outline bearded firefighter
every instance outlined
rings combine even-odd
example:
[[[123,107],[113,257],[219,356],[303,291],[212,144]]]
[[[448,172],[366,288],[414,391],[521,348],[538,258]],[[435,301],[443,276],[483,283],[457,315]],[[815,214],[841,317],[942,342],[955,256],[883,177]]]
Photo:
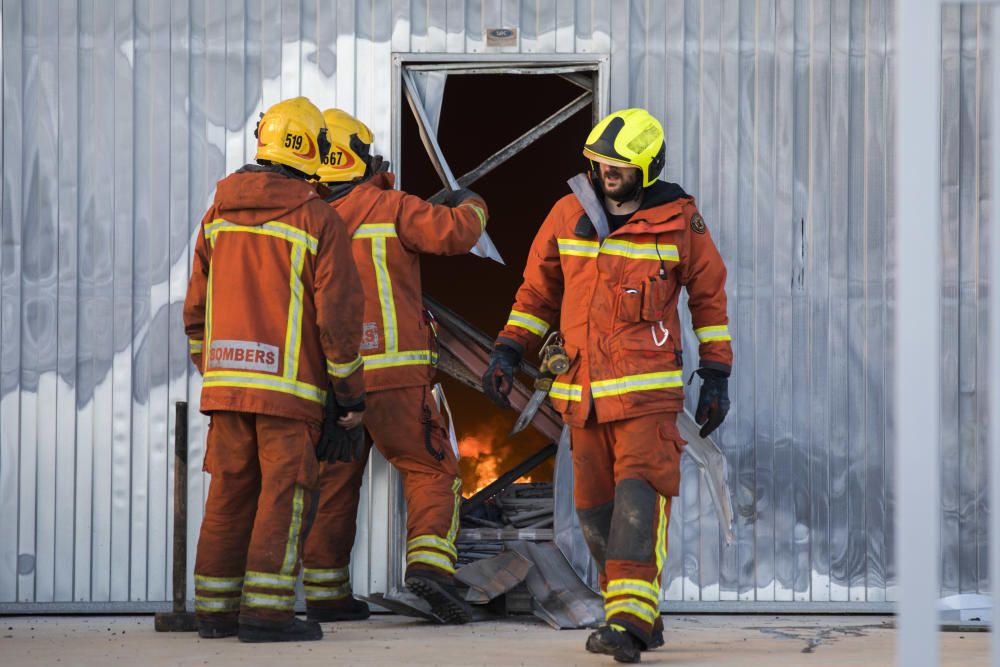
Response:
[[[586,650],[613,656],[619,662],[639,662],[640,652],[663,644],[659,604],[671,498],[678,495],[683,442],[676,425],[676,413],[683,409],[682,351],[678,299],[682,287],[688,291],[688,304],[699,343],[701,390],[696,417],[704,438],[723,421],[729,406],[727,383],[732,361],[725,292],[726,268],[695,202],[679,185],[657,180],[665,159],[664,133],[659,122],[644,109],[628,109],[610,114],[592,129],[582,153],[591,161],[590,179],[577,177],[582,189],[559,199],[538,231],[507,324],[498,336],[483,383],[485,394],[506,408],[515,370],[526,353],[538,347],[557,318],[571,365],[552,385],[549,397],[571,428],[575,504],[585,539],[599,568],[606,623],[587,638]]]
[[[294,618],[293,610],[304,526],[318,474],[317,447],[328,392],[343,406],[342,424],[348,427],[360,423],[364,408],[363,363],[358,351],[361,340],[363,301],[345,224],[309,183],[329,148],[322,113],[306,98],[300,97],[278,103],[263,113],[255,131],[257,141],[256,164],[244,166],[218,183],[214,201],[201,223],[184,310],[184,321],[193,363],[203,375],[200,409],[211,417],[203,469],[212,474],[195,561],[195,605],[200,637],[217,638],[238,634],[240,640],[252,642],[319,640],[323,634],[318,624]]]
[[[430,387],[437,359],[435,324],[422,303],[419,256],[468,254],[485,230],[488,210],[481,197],[468,190],[451,193],[446,205],[435,205],[393,188],[394,178],[380,156],[372,155],[373,134],[365,124],[341,110],[329,109],[324,114],[332,144],[318,172],[327,203],[346,221],[365,300],[361,350],[367,396],[366,427],[376,447],[401,474],[407,510],[406,587],[428,601],[435,615],[445,623],[466,623],[470,611],[453,584],[461,484],[458,466]],[[368,606],[352,598],[349,570],[350,555],[355,536],[359,491],[370,447],[359,437],[336,437],[324,445],[332,462],[321,465],[319,505],[304,551],[304,579],[308,618],[319,621],[339,621],[366,618]],[[335,407],[334,418],[346,409]]]

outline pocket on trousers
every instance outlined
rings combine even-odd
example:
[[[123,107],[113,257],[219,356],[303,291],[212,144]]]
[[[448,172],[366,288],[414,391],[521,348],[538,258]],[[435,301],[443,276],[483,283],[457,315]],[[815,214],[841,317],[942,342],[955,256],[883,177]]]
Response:
[[[636,286],[623,286],[619,294],[617,311],[619,320],[624,322],[633,323],[641,321],[643,297],[643,286],[641,283]]]
[[[664,496],[671,497],[679,495],[680,489],[680,482],[681,460],[684,448],[686,444],[673,421],[664,421],[657,424],[657,436],[658,444],[665,466],[660,491]]]

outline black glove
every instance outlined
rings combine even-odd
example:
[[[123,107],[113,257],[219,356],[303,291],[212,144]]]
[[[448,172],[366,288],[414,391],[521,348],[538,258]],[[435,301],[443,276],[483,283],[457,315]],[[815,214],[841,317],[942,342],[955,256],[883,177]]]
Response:
[[[719,427],[724,420],[730,408],[730,402],[728,394],[728,374],[719,370],[707,368],[701,368],[697,372],[702,379],[702,384],[695,416],[695,422],[702,426],[699,433],[702,438],[706,437]]]
[[[513,348],[503,343],[496,345],[491,355],[490,363],[482,379],[484,394],[493,402],[501,408],[510,408],[508,396],[513,387],[513,372],[519,366],[521,359],[521,354]]]
[[[367,452],[363,425],[352,429],[345,429],[338,424],[338,419],[349,412],[363,410],[363,404],[346,409],[338,405],[334,393],[330,390],[327,400],[321,437],[316,449],[317,459],[328,463],[357,461],[361,460],[366,456]]]
[[[474,198],[483,199],[478,194],[471,190],[466,188],[460,188],[459,190],[449,191],[443,198],[442,203],[450,207],[455,207],[468,200]]]

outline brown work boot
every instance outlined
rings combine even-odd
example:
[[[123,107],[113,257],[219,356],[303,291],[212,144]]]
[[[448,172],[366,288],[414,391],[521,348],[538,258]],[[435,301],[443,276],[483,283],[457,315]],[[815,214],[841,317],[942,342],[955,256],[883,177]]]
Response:
[[[664,626],[662,616],[658,615],[653,625],[649,642],[644,650],[652,650],[663,646],[665,642],[664,637]]]
[[[324,601],[323,607],[307,606],[307,620],[321,622],[337,622],[369,619],[370,609],[366,603],[349,596],[344,599],[330,602]]]
[[[425,600],[430,604],[432,612],[446,624],[465,624],[471,620],[471,610],[456,590],[452,576],[430,569],[410,567],[405,578],[405,585],[412,592]]]
[[[641,643],[628,632],[605,624],[593,632],[588,638],[586,644],[586,650],[592,653],[611,655],[617,662],[628,663],[640,663],[641,649]]]
[[[239,622],[238,638],[241,642],[254,643],[288,642],[299,641],[314,641],[323,639],[323,633],[318,623],[311,621],[304,621],[293,616],[289,621],[279,622],[241,618]]]
[[[238,633],[238,622],[235,616],[227,615],[227,618],[208,618],[201,616],[197,617],[196,621],[199,638],[212,639],[224,638],[234,636]]]

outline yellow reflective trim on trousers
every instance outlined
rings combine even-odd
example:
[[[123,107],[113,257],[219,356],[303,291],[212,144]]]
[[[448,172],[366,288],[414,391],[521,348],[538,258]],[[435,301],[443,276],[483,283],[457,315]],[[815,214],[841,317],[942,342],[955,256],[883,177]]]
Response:
[[[650,243],[646,244],[636,243],[619,239],[607,239],[600,249],[600,254],[619,256],[632,259],[679,262],[680,258],[677,246],[672,244],[660,244]]]
[[[221,370],[217,371],[205,371],[202,387],[237,387],[279,392],[292,395],[325,405],[326,397],[326,391],[310,384],[298,381],[292,381],[276,376],[246,371]]]
[[[350,596],[353,592],[349,583],[335,587],[311,586],[307,585],[303,587],[307,601],[336,600],[343,599]]]
[[[526,330],[539,336],[543,336],[548,330],[550,325],[543,320],[535,316],[525,312],[515,310],[511,310],[506,326],[515,326]]]
[[[408,553],[406,559],[406,564],[409,565],[416,563],[421,563],[431,565],[450,573],[454,573],[455,569],[450,559],[436,552],[424,551],[414,551]]]
[[[666,560],[667,552],[667,543],[669,519],[669,515],[666,510],[667,501],[664,496],[659,496],[659,520],[658,524],[656,548],[655,548],[657,572],[657,582],[659,583],[664,564]]]
[[[203,340],[193,339],[189,339],[189,353],[194,354],[201,353],[203,350]]]
[[[303,247],[315,255],[318,251],[318,239],[305,231],[288,224],[276,221],[271,221],[255,226],[241,225],[220,219],[216,219],[205,226],[205,236],[210,243],[214,244],[216,235],[223,232],[234,232],[268,236],[281,239]]]
[[[600,244],[595,241],[588,241],[577,239],[571,239],[557,238],[557,244],[560,255],[587,257],[597,257],[600,249]]]
[[[682,370],[674,371],[658,372],[626,376],[619,378],[592,382],[591,387],[594,398],[600,398],[615,395],[623,395],[628,393],[683,386]]]
[[[243,584],[243,577],[215,577],[196,574],[194,578],[195,582],[195,587],[208,591],[241,591]]]
[[[484,210],[476,204],[470,203],[464,203],[459,206],[464,207],[472,209],[476,214],[479,219],[481,227],[481,232],[485,229],[487,222],[486,216]]]
[[[633,599],[628,599],[624,600],[618,600],[605,605],[605,616],[608,620],[614,615],[621,613],[628,613],[648,623],[654,623],[657,613],[657,609],[647,603]]]
[[[725,341],[731,340],[731,336],[727,325],[719,325],[715,326],[708,326],[695,329],[696,335],[701,343],[726,340]]]
[[[637,579],[618,579],[610,581],[604,596],[607,598],[625,595],[630,595],[642,598],[651,601],[654,605],[659,603],[659,592],[658,588],[649,582]]]
[[[292,503],[292,513],[288,533],[283,564],[281,570],[281,575],[291,575],[295,570],[299,555],[299,541],[301,533],[303,509],[304,505],[304,488],[296,483]]]
[[[580,402],[582,399],[582,385],[564,383],[560,382],[553,382],[548,395],[552,398],[570,401]]]
[[[460,527],[460,508],[462,500],[461,495],[462,479],[457,477],[453,482],[452,487],[454,498],[453,510],[451,523],[447,535],[447,540],[454,550],[454,542],[457,536],[458,531]],[[457,558],[457,551],[453,551],[453,555]]]
[[[208,597],[195,595],[195,610],[201,612],[230,612],[239,610],[241,602],[241,596],[229,597]]]
[[[446,539],[433,535],[429,534],[416,537],[407,542],[407,551],[412,551],[419,550],[423,547],[427,547],[437,549],[451,555],[452,557],[457,558],[458,554],[453,544]]]
[[[352,234],[352,239],[394,238],[398,237],[398,234],[394,223],[367,223],[359,226],[356,231]]]
[[[303,568],[303,581],[309,583],[321,584],[332,583],[342,583],[348,581],[350,577],[350,572],[348,567],[343,568],[319,569]]]
[[[251,586],[271,588],[293,590],[295,585],[296,579],[294,576],[270,573],[247,571],[245,579],[245,586]]]
[[[345,364],[336,364],[327,360],[327,373],[337,378],[344,378],[348,377],[364,365],[364,361],[360,354],[355,360]]]
[[[301,277],[304,261],[304,253],[302,245],[293,245],[290,258],[290,276],[289,280],[290,298],[286,328],[284,374],[286,380],[295,381],[298,376],[298,369],[301,343],[303,287]]]
[[[385,334],[385,349],[388,354],[398,351],[398,334],[392,284],[387,262],[387,248],[385,238],[374,238],[372,242],[372,258],[376,274],[376,280]]]
[[[433,365],[436,361],[435,357],[430,350],[412,350],[414,351],[388,353],[369,355],[363,355],[364,362],[366,370],[377,370],[386,368],[419,365]]]
[[[275,595],[255,593],[245,593],[243,597],[243,603],[248,606],[262,608],[274,609],[280,611],[288,611],[293,609],[295,600],[295,595]]]

